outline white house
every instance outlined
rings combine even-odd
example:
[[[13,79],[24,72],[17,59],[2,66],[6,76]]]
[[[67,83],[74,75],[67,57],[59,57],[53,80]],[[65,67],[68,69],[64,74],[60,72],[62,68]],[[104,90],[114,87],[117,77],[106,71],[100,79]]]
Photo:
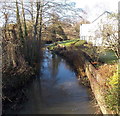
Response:
[[[115,25],[114,28],[116,28],[117,31],[116,25],[118,24],[112,20],[114,19],[110,19],[109,17],[111,14],[110,12],[106,11],[103,13],[97,18],[89,24],[81,24],[80,27],[80,39],[82,40],[86,40],[88,42],[92,42],[94,46],[101,46],[103,42],[103,41],[100,29],[102,30],[104,27],[105,29],[104,24],[111,24],[112,26]]]

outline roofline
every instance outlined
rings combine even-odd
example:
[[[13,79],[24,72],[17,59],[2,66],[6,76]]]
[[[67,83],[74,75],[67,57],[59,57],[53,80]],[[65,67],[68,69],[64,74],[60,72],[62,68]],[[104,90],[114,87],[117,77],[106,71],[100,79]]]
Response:
[[[100,17],[106,13],[111,14],[113,13],[106,11],[104,12],[98,17],[94,20],[93,19],[92,23],[99,19]]]

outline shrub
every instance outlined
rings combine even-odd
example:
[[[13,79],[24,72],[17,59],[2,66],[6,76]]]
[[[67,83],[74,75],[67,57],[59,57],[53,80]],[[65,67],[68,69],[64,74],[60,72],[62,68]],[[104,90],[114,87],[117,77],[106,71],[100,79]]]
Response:
[[[119,99],[120,95],[119,97],[120,89],[118,79],[119,78],[118,73],[118,69],[114,74],[114,75],[109,78],[107,83],[109,87],[109,90],[108,88],[107,92],[105,96],[105,100],[107,105],[109,109],[113,110],[115,113],[119,114],[119,110],[120,102],[119,101],[120,97]]]

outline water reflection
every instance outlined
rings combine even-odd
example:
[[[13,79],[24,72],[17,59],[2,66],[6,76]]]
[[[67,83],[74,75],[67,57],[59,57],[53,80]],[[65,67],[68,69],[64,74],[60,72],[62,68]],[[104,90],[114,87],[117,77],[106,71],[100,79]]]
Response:
[[[67,63],[62,59],[56,55],[55,54],[51,54],[50,52],[46,50],[43,62],[41,72],[42,70],[42,74],[41,77],[36,78],[31,85],[28,91],[27,96],[29,96],[29,99],[27,103],[25,103],[24,108],[18,113],[27,114],[95,114],[93,113],[97,110],[96,109],[92,107],[91,101],[89,97],[89,94],[87,88],[81,85],[79,85],[79,83],[74,72],[71,69]]]
[[[60,57],[56,57],[58,56],[54,54],[52,56],[51,62],[50,66],[51,64],[51,75],[53,79],[55,79],[58,72],[59,65],[61,61],[61,58]]]

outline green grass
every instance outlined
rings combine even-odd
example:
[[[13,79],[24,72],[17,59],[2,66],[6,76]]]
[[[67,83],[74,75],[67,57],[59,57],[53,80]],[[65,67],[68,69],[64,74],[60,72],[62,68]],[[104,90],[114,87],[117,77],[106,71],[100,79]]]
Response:
[[[72,45],[74,46],[78,46],[83,45],[86,41],[78,39],[73,39],[75,40],[68,40],[60,42],[58,42],[54,43],[47,47],[51,50],[52,50],[57,47],[58,44],[64,46],[68,47]]]
[[[99,60],[106,63],[113,63],[117,61],[117,58],[114,51],[110,50],[109,50],[102,52],[100,55]]]

